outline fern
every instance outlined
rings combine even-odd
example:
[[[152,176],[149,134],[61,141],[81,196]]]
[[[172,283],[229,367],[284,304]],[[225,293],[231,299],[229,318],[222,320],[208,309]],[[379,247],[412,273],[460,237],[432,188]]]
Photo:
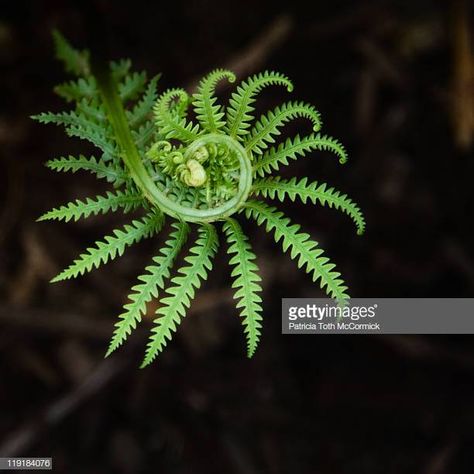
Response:
[[[195,126],[190,122],[188,123],[185,118],[173,113],[171,106],[171,102],[177,98],[179,104],[188,103],[189,97],[187,93],[182,89],[171,89],[162,94],[156,103],[154,109],[156,124],[160,128],[163,135],[167,138],[173,138],[188,142],[194,140],[197,135],[197,125]]]
[[[236,308],[242,308],[240,314],[243,319],[244,331],[247,337],[247,351],[248,357],[252,357],[255,352],[261,333],[262,309],[261,304],[262,300],[259,294],[262,290],[259,283],[262,280],[258,274],[258,268],[254,261],[256,257],[251,250],[248,240],[237,221],[231,218],[224,223],[224,231],[227,236],[227,240],[229,244],[229,254],[233,254],[229,263],[235,267],[232,272],[231,276],[234,277],[233,288],[237,288],[234,298],[240,300]]]
[[[171,268],[176,258],[187,239],[189,232],[189,226],[183,222],[173,224],[175,231],[171,235],[169,239],[161,250],[161,255],[153,258],[153,264],[145,268],[147,273],[139,277],[140,283],[133,287],[129,299],[132,301],[124,306],[124,311],[119,317],[108,351],[106,355],[110,355],[115,350],[123,343],[131,332],[141,320],[141,318],[146,308],[146,304],[153,298],[158,298],[158,291],[163,289],[165,280],[169,278]]]
[[[33,119],[45,124],[53,123],[52,124],[65,126],[67,132],[72,136],[74,135],[76,130],[80,130],[83,136],[82,130],[86,130],[89,133],[99,136],[103,133],[103,126],[91,121],[85,114],[73,112],[54,113],[48,112],[32,116]]]
[[[297,159],[298,156],[303,156],[308,152],[314,150],[332,151],[339,159],[339,163],[344,164],[347,160],[347,154],[343,146],[336,140],[328,136],[317,134],[312,134],[301,139],[298,134],[293,140],[289,138],[283,143],[270,149],[255,161],[253,167],[255,174],[262,177],[274,171],[277,171],[281,165],[289,165],[289,159]]]
[[[121,81],[129,74],[132,64],[130,59],[121,59],[117,61],[110,61],[110,70],[112,75],[114,79],[117,83]]]
[[[235,74],[230,71],[222,69],[217,69],[206,76],[199,84],[197,93],[193,95],[193,103],[195,112],[201,126],[209,132],[216,132],[225,125],[225,121],[221,119],[226,115],[222,111],[222,107],[216,104],[217,99],[214,94],[216,84],[223,79],[227,79],[230,83],[234,83],[236,79]]]
[[[126,101],[134,99],[144,90],[146,82],[146,73],[144,72],[138,73],[136,72],[131,75],[126,75],[123,82],[118,84],[118,89],[119,95],[122,101]]]
[[[56,93],[70,102],[75,101],[79,101],[83,99],[93,99],[98,96],[98,92],[95,77],[90,76],[82,79],[82,77],[76,81],[72,81],[58,85],[55,89]]]
[[[70,171],[74,173],[79,170],[84,170],[92,172],[99,178],[103,178],[112,183],[120,183],[126,178],[126,174],[124,170],[113,165],[109,164],[105,164],[102,160],[98,160],[94,157],[87,158],[82,155],[76,158],[72,156],[49,160],[46,164],[47,167],[55,171],[66,172]]]
[[[292,259],[297,260],[298,268],[305,267],[306,272],[312,274],[313,281],[320,280],[320,285],[323,290],[326,286],[329,295],[339,301],[343,301],[349,298],[346,292],[347,288],[340,277],[340,273],[333,271],[335,265],[329,262],[328,258],[323,256],[323,250],[320,249],[317,242],[311,240],[308,234],[299,232],[300,226],[296,224],[291,224],[290,219],[284,216],[284,214],[269,206],[264,203],[255,201],[249,201],[246,205],[246,215],[256,220],[259,225],[265,224],[267,233],[273,230],[277,244],[281,239],[281,244],[284,252],[290,251],[290,255]]]
[[[150,82],[142,98],[134,107],[131,111],[128,111],[128,118],[129,122],[132,127],[142,124],[152,112],[155,103],[157,99],[156,89],[158,81],[160,76],[156,75]]]
[[[247,150],[253,150],[254,153],[261,154],[263,149],[267,148],[269,143],[274,143],[275,139],[272,137],[280,134],[279,128],[287,122],[298,117],[303,117],[312,121],[314,131],[318,131],[321,126],[321,121],[319,112],[312,106],[301,102],[290,103],[292,102],[277,107],[261,117],[254,127],[250,137],[245,139],[244,143]]]
[[[163,224],[164,220],[161,212],[147,216],[140,220],[134,220],[131,225],[126,225],[121,229],[114,230],[112,235],[105,237],[103,241],[96,242],[96,247],[92,247],[87,249],[86,253],[82,254],[66,269],[50,281],[55,282],[76,277],[92,270],[94,267],[97,268],[101,265],[122,255],[126,247],[138,242],[144,238],[150,237],[158,232]]]
[[[58,30],[53,30],[52,34],[55,45],[57,59],[61,60],[65,66],[65,70],[78,76],[90,74],[89,59],[89,53],[87,50],[83,51],[79,51],[73,48],[70,43],[66,40]]]
[[[190,253],[184,260],[189,264],[178,270],[179,276],[172,279],[173,286],[167,290],[167,296],[161,300],[161,306],[157,310],[158,317],[155,322],[142,366],[143,367],[151,363],[167,344],[167,340],[171,340],[172,336],[180,322],[194,297],[195,291],[207,277],[208,272],[212,267],[212,260],[217,250],[218,242],[216,230],[213,225],[205,224],[199,228],[199,237],[194,247],[191,248]]]
[[[82,218],[121,210],[125,213],[142,209],[143,215],[98,241],[51,281],[55,282],[79,276],[122,255],[126,248],[161,231],[166,218],[171,220],[171,234],[131,290],[129,298],[116,322],[106,356],[119,348],[141,321],[149,302],[158,298],[158,307],[142,365],[147,366],[162,352],[188,310],[196,291],[208,277],[218,246],[217,222],[223,222],[222,230],[228,245],[229,262],[236,306],[240,313],[249,358],[254,355],[261,336],[263,317],[260,278],[251,245],[236,217],[252,220],[274,234],[274,238],[329,296],[343,303],[348,299],[347,288],[340,275],[315,241],[278,210],[257,199],[265,198],[323,205],[339,209],[353,219],[359,234],[364,231],[365,221],[360,209],[350,198],[324,183],[310,182],[307,178],[286,180],[268,176],[294,160],[314,151],[332,151],[343,164],[347,159],[346,151],[338,140],[319,133],[278,141],[284,125],[296,118],[310,119],[314,133],[321,128],[321,116],[314,106],[298,101],[288,102],[264,114],[254,123],[257,95],[269,85],[284,86],[290,93],[294,86],[285,75],[275,72],[263,72],[243,80],[231,94],[227,107],[219,104],[215,89],[219,81],[236,82],[235,73],[218,68],[202,78],[192,98],[181,88],[157,91],[159,75],[148,81],[146,72],[134,72],[129,59],[112,62],[107,74],[97,73],[87,51],[77,51],[58,32],[54,32],[56,55],[75,78],[56,87],[55,91],[70,104],[67,111],[41,113],[32,117],[40,123],[62,125],[68,135],[87,140],[101,151],[96,156],[69,156],[50,160],[45,164],[52,170],[66,172],[88,171],[107,181],[114,188],[99,196],[77,199],[46,212],[37,220],[76,221]],[[189,250],[184,250],[191,228],[190,224],[197,226],[197,238]],[[184,262],[172,279],[171,274],[174,264],[182,253]],[[196,124],[189,119],[190,108],[195,112]]]
[[[236,138],[249,133],[250,124],[249,123],[253,118],[252,113],[254,109],[252,105],[255,101],[255,96],[265,87],[271,84],[285,86],[290,93],[294,89],[290,80],[282,74],[274,72],[265,72],[253,76],[236,88],[238,90],[232,94],[227,111],[227,125],[226,130],[229,135]]]
[[[334,207],[343,211],[352,219],[356,226],[358,235],[364,234],[365,226],[365,220],[359,207],[346,195],[341,193],[330,187],[325,183],[320,184],[317,182],[308,183],[308,178],[302,178],[299,182],[295,177],[288,180],[284,180],[277,178],[256,181],[253,186],[253,191],[254,195],[260,195],[274,199],[276,198],[282,202],[288,197],[291,201],[295,201],[298,197],[304,204],[309,200],[314,204],[318,203],[324,206],[326,204],[330,207]]]
[[[116,191],[115,193],[107,192],[105,196],[97,196],[93,199],[87,197],[85,201],[78,200],[59,207],[48,212],[41,216],[37,221],[52,220],[61,220],[68,222],[71,220],[77,221],[81,218],[86,218],[92,215],[104,214],[115,211],[121,207],[125,213],[137,208],[141,204],[142,196],[138,194],[126,194],[121,191]]]

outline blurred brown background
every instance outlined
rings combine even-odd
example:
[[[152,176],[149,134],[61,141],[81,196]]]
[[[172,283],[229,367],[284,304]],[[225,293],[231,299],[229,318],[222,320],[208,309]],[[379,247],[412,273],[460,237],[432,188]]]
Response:
[[[247,225],[264,279],[264,335],[254,360],[246,360],[242,332],[229,288],[230,278],[223,248],[212,273],[167,351],[147,370],[138,369],[154,310],[122,350],[104,362],[103,357],[116,317],[135,279],[161,244],[152,240],[130,248],[124,257],[76,281],[50,285],[47,281],[88,245],[128,219],[118,213],[73,224],[35,223],[36,218],[54,205],[103,192],[106,185],[85,174],[61,175],[42,167],[46,159],[89,151],[88,144],[67,138],[60,128],[33,123],[29,115],[64,107],[51,88],[66,77],[54,58],[50,30],[58,27],[77,47],[107,48],[111,58],[131,57],[136,68],[163,73],[160,87],[189,86],[213,67],[230,66],[242,76],[265,68],[286,72],[295,82],[293,97],[314,103],[322,113],[325,132],[342,140],[351,155],[345,167],[327,153],[317,153],[291,164],[284,173],[325,181],[348,193],[366,211],[367,233],[359,238],[347,217],[333,210],[289,204],[283,209],[323,245],[346,279],[353,297],[472,297],[474,292],[473,209],[474,136],[473,103],[472,5],[465,1],[384,1],[278,2],[272,1],[128,2],[97,1],[81,2],[2,2],[0,28],[1,105],[0,119],[0,456],[53,456],[56,473],[227,473],[231,474],[330,473],[469,473],[473,471],[474,385],[474,343],[472,336],[281,336],[280,331],[280,298],[321,295],[309,278],[255,225]],[[258,103],[261,112],[289,97],[276,87],[262,95]],[[304,124],[297,123],[284,130],[290,136]]]

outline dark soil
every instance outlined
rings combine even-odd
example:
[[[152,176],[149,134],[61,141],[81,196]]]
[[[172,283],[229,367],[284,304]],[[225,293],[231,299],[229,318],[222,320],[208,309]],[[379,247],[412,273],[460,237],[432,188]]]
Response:
[[[132,2],[124,5],[108,0],[80,2],[3,2],[0,29],[1,96],[0,133],[0,456],[51,456],[57,473],[233,473],[237,474],[330,473],[456,474],[473,472],[474,388],[474,348],[472,336],[281,336],[280,298],[320,296],[320,291],[259,227],[246,224],[264,279],[264,334],[255,358],[247,361],[240,323],[229,292],[230,280],[225,250],[220,250],[212,276],[198,293],[195,305],[163,355],[147,370],[138,370],[153,313],[116,356],[102,360],[117,315],[136,279],[162,241],[145,242],[129,250],[123,258],[76,281],[52,285],[47,282],[85,247],[128,219],[118,213],[72,224],[34,222],[47,209],[70,200],[103,192],[105,184],[83,174],[59,175],[42,166],[50,158],[90,151],[87,144],[67,138],[60,129],[31,122],[29,115],[64,106],[51,90],[66,77],[54,57],[50,29],[57,27],[75,44],[112,58],[130,57],[136,67],[163,74],[161,87],[187,86],[214,67],[231,64],[245,74],[268,68],[287,73],[296,83],[293,97],[314,103],[324,116],[325,132],[340,139],[350,152],[350,161],[342,167],[330,154],[319,153],[291,164],[284,173],[326,181],[349,194],[364,210],[368,226],[364,236],[357,236],[349,218],[331,209],[290,204],[280,207],[319,241],[344,275],[353,297],[472,297],[474,293],[473,202],[474,157],[468,140],[459,138],[466,121],[453,120],[453,110],[460,114],[470,101],[456,101],[456,33],[462,16],[472,16],[472,9],[457,10],[454,2],[349,1],[280,3],[272,1]],[[288,98],[283,91],[273,89],[263,94],[258,107],[262,111]],[[285,130],[290,136],[306,123],[299,123]]]

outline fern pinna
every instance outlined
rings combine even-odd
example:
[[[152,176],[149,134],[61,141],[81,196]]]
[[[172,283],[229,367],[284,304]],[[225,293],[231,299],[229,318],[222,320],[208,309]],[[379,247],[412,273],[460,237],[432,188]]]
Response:
[[[102,195],[68,203],[46,213],[38,220],[73,220],[120,210],[126,213],[142,208],[144,216],[114,231],[81,254],[72,264],[52,280],[56,282],[81,275],[123,254],[126,247],[159,233],[165,227],[165,216],[172,219],[171,231],[162,249],[152,260],[131,290],[128,301],[118,318],[107,355],[122,345],[141,320],[150,301],[159,297],[160,302],[142,366],[148,365],[163,350],[190,306],[196,291],[207,278],[218,247],[218,223],[222,224],[222,240],[226,241],[235,294],[247,341],[247,356],[253,356],[259,341],[262,324],[262,305],[260,279],[255,254],[236,217],[247,217],[273,234],[275,240],[330,296],[343,304],[349,297],[343,280],[318,244],[282,213],[258,198],[283,201],[287,198],[341,209],[353,220],[360,235],[366,225],[360,209],[350,198],[323,183],[311,182],[306,178],[285,180],[271,175],[290,161],[316,150],[331,150],[343,164],[347,159],[345,148],[336,140],[321,133],[321,118],[314,106],[301,102],[288,102],[264,114],[254,122],[255,103],[258,93],[267,86],[282,86],[291,92],[294,86],[285,75],[275,72],[264,72],[248,78],[237,86],[226,107],[218,103],[215,91],[219,81],[236,82],[235,73],[222,69],[214,70],[201,80],[195,94],[191,96],[183,89],[176,88],[157,93],[158,76],[148,80],[145,73],[130,72],[130,61],[111,62],[108,74],[99,74],[92,70],[88,51],[77,51],[56,31],[54,37],[58,57],[76,78],[56,87],[56,92],[74,106],[71,111],[57,113],[42,113],[33,117],[40,122],[63,125],[68,135],[90,141],[98,150],[95,156],[66,156],[46,162],[48,167],[57,171],[87,171],[112,184],[113,188]],[[305,118],[312,124],[312,133],[276,143],[284,125],[295,118]],[[191,245],[181,267],[172,275],[176,260],[182,255],[191,233],[191,224],[197,226],[197,238]]]

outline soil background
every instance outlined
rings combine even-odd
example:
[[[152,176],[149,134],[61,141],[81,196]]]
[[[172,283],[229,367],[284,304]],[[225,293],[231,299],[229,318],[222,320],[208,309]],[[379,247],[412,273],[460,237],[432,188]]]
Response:
[[[50,208],[74,199],[103,193],[107,185],[83,173],[60,175],[42,166],[48,159],[92,150],[83,142],[67,138],[60,128],[36,124],[28,116],[65,107],[51,90],[66,77],[54,56],[50,30],[57,27],[78,47],[88,47],[113,59],[129,57],[136,68],[163,74],[159,87],[190,87],[211,68],[229,66],[243,76],[266,68],[285,72],[296,84],[291,97],[278,88],[267,89],[257,101],[260,113],[289,98],[313,102],[322,114],[325,132],[340,139],[349,151],[350,161],[342,167],[329,153],[314,153],[287,166],[284,176],[305,176],[332,184],[358,202],[367,217],[367,232],[358,237],[348,217],[332,209],[290,203],[279,207],[319,241],[344,276],[353,297],[472,297],[474,293],[473,206],[473,98],[472,13],[468,2],[416,1],[291,1],[114,2],[105,0],[81,2],[41,1],[1,2],[0,39],[0,456],[45,456],[53,458],[55,473],[222,473],[235,474],[332,473],[454,474],[474,472],[474,343],[472,336],[281,336],[280,298],[321,296],[320,290],[256,225],[246,224],[264,279],[264,331],[256,357],[246,359],[244,338],[233,302],[224,245],[209,279],[197,294],[195,304],[168,348],[150,368],[138,370],[156,303],[128,344],[110,358],[102,359],[115,321],[131,287],[162,242],[160,238],[131,247],[122,258],[78,280],[52,285],[47,282],[87,246],[128,220],[119,213],[74,223],[35,223],[36,218]],[[306,131],[304,120],[286,128],[283,137]]]

